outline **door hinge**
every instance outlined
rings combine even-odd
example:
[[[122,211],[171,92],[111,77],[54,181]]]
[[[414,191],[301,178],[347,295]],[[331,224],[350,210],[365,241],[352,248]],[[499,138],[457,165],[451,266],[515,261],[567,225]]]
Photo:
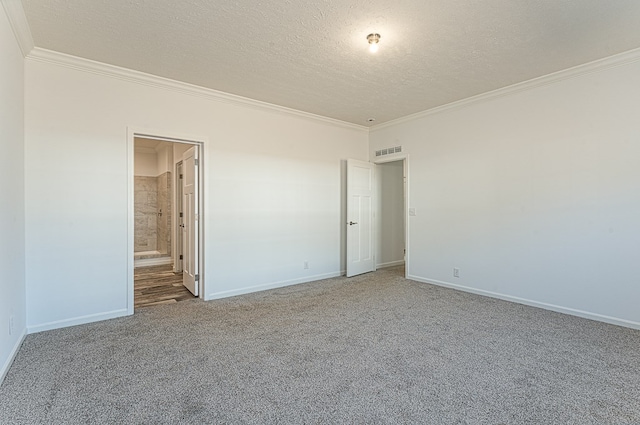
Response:
[[[183,179],[183,174],[179,174],[179,179]]]
[[[179,260],[183,260],[183,255],[179,255]]]
[[[197,157],[194,161],[195,166],[199,166],[199,160]]]
[[[180,212],[179,215],[180,218],[184,217],[183,216],[183,212]]]
[[[195,281],[198,282],[199,280],[199,274],[196,274],[195,277]]]

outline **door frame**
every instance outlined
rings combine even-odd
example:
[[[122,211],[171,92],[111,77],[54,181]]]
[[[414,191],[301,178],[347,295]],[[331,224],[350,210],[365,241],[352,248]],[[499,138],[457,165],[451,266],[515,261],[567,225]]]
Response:
[[[199,281],[199,272],[198,272],[200,260],[199,255],[199,228],[200,222],[199,213],[200,209],[199,200],[199,181],[198,177],[199,167],[199,146],[195,145],[186,145],[189,147],[182,154],[182,169],[183,177],[181,180],[181,199],[179,203],[183,217],[181,230],[182,248],[183,259],[182,266],[182,274],[183,278],[182,283],[193,295],[199,297],[201,293]],[[195,256],[193,249],[195,247]]]
[[[410,231],[409,208],[410,203],[409,198],[410,191],[409,156],[408,154],[401,154],[399,155],[394,155],[384,158],[376,158],[373,162],[375,165],[390,162],[403,161],[404,193],[404,202],[403,209],[404,223],[405,265],[405,278],[409,277],[410,251]],[[374,227],[375,241],[375,248],[377,253],[379,237],[377,230],[377,220],[379,220],[379,211],[376,211],[376,222]],[[378,177],[376,172],[376,185],[380,182],[377,181]]]
[[[173,260],[173,269],[174,273],[182,273],[183,269],[182,259],[178,258],[182,255],[183,249],[182,233],[180,225],[183,217],[180,217],[182,206],[182,179],[180,176],[182,172],[183,161],[181,160],[175,163],[175,175],[173,180],[174,188],[173,200],[175,208],[174,208],[173,212],[175,220],[175,224],[172,236],[174,239],[173,247],[175,248],[172,252],[174,257]]]
[[[134,176],[135,138],[140,137],[175,143],[183,143],[198,146],[199,154],[198,180],[199,186],[198,200],[199,204],[198,210],[199,218],[198,240],[199,274],[199,298],[205,299],[206,278],[204,257],[205,245],[205,197],[204,182],[208,176],[208,171],[205,159],[204,147],[208,142],[208,138],[189,134],[139,127],[127,126],[127,133],[127,295],[127,314],[131,316],[134,312]]]

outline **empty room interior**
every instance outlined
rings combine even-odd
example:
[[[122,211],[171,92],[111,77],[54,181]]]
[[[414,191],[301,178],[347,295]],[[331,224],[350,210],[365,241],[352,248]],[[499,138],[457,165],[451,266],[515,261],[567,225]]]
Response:
[[[536,1],[371,1],[155,2],[55,0],[0,0],[0,142],[2,146],[0,200],[0,423],[523,423],[640,424],[640,118],[640,2],[633,0]],[[153,287],[154,279],[171,284],[176,293]],[[135,284],[146,269],[149,286]]]

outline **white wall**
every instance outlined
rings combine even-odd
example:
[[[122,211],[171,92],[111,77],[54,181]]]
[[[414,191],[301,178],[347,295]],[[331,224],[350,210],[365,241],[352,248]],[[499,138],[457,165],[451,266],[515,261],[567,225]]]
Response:
[[[173,161],[172,167],[172,171],[175,172],[176,167],[175,167],[178,162],[182,161],[182,156],[187,150],[193,146],[194,145],[183,143],[173,143],[172,146],[173,151],[172,154]]]
[[[404,205],[403,160],[376,164],[376,178],[378,186],[378,194],[377,198],[378,208],[377,233],[377,267],[393,266],[404,262]]]
[[[159,175],[158,170],[158,156],[156,152],[149,152],[136,150],[134,153],[134,175],[137,176],[152,177],[156,177]]]
[[[134,176],[156,177],[168,171],[173,171],[173,167],[174,163],[173,158],[173,143],[167,142],[160,142],[157,148],[137,147],[134,152]]]
[[[26,332],[25,267],[24,189],[24,79],[23,75],[24,63],[21,51],[17,43],[2,5],[0,5],[0,149],[1,153],[0,158],[0,218],[0,384]],[[9,336],[10,318],[13,317],[13,332]]]
[[[208,139],[204,146],[205,238],[204,272],[208,299],[335,275],[343,269],[344,235],[341,207],[344,194],[344,158],[367,159],[368,136],[366,130],[264,108],[219,101],[210,98],[85,71],[31,58],[26,61],[26,200],[28,291],[28,327],[31,332],[126,314],[127,298],[127,126],[134,126],[174,134],[189,134]],[[303,261],[309,261],[310,269],[303,269]]]
[[[417,215],[410,218],[410,274],[412,278],[471,290],[634,327],[640,327],[640,262],[638,258],[640,247],[640,62],[636,61],[568,78],[559,78],[556,82],[473,103],[373,130],[370,137],[370,155],[382,147],[400,145],[411,157],[409,180],[411,206],[417,209]],[[453,267],[460,268],[460,278],[452,278]]]
[[[158,176],[166,172],[173,172],[173,143],[167,142],[163,142],[156,148],[157,154],[157,176]]]

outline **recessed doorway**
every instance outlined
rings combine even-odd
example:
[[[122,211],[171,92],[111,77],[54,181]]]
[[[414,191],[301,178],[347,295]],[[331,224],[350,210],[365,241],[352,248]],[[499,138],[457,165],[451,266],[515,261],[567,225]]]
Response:
[[[403,156],[376,161],[377,203],[376,209],[378,213],[376,224],[376,269],[394,267],[402,270],[402,274],[406,277],[408,270],[408,261],[409,257],[408,246],[408,210],[408,156]]]
[[[135,308],[172,303],[203,296],[204,280],[200,265],[203,248],[201,220],[203,216],[201,183],[202,177],[201,155],[203,145],[202,141],[193,141],[152,135],[129,131],[129,151],[131,155],[129,163],[129,246],[130,263],[129,272],[128,310],[131,315]]]

